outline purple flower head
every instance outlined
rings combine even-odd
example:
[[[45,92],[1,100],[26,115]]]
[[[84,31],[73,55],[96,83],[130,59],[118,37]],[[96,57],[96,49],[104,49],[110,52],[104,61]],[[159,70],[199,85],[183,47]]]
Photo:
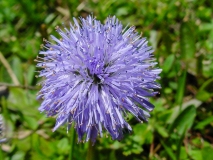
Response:
[[[102,137],[105,130],[111,135],[112,139],[122,140],[124,128],[131,131],[132,129],[125,119],[127,113],[131,113],[139,122],[146,121],[149,116],[149,112],[153,110],[154,106],[150,103],[148,98],[158,94],[152,89],[157,89],[161,86],[155,82],[162,69],[153,68],[157,63],[153,57],[153,49],[147,45],[147,41],[135,32],[135,27],[127,27],[123,29],[122,25],[116,17],[108,17],[104,25],[90,15],[85,19],[80,17],[80,23],[74,18],[74,25],[70,24],[70,28],[65,28],[62,30],[58,27],[55,28],[62,38],[60,40],[51,35],[52,40],[57,44],[53,44],[47,41],[45,45],[46,51],[39,51],[43,58],[39,57],[37,66],[44,69],[40,71],[39,77],[44,77],[44,81],[41,82],[42,86],[37,98],[44,98],[39,110],[46,113],[49,116],[57,117],[55,126],[53,130],[54,131],[63,124],[67,124],[67,130],[69,130],[73,122],[78,135],[78,141],[90,140],[95,143],[97,136]]]

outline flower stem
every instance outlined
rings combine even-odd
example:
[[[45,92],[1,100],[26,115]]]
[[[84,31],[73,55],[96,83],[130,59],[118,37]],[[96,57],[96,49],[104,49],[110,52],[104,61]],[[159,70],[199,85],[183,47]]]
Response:
[[[0,159],[3,159],[3,156],[2,145],[0,145]]]
[[[75,135],[75,131],[74,127],[71,128],[70,141],[70,149],[69,160],[73,160],[73,156],[74,144]]]
[[[89,145],[88,149],[87,156],[86,160],[93,160],[93,159],[94,153],[93,155],[94,151],[94,146],[92,146],[92,142],[90,141],[89,140]]]

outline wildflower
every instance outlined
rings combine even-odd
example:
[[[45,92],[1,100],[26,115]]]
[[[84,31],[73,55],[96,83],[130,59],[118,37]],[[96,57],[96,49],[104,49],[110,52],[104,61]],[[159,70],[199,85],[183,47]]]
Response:
[[[2,115],[0,113],[0,144],[6,142],[7,140],[6,136],[6,132],[5,123]]]
[[[52,40],[57,44],[53,44],[46,40],[45,49],[47,50],[39,52],[44,58],[39,57],[37,66],[43,68],[40,72],[39,77],[44,77],[45,79],[42,83],[42,88],[39,93],[37,98],[44,98],[39,110],[46,113],[49,116],[57,116],[56,123],[53,131],[63,124],[67,124],[67,130],[69,130],[73,122],[78,135],[78,141],[89,140],[95,142],[98,135],[102,137],[104,129],[111,135],[112,139],[122,140],[124,128],[131,131],[132,129],[125,119],[127,113],[131,113],[139,122],[146,121],[149,116],[149,112],[153,110],[154,106],[149,102],[148,98],[158,94],[152,89],[157,89],[161,87],[154,81],[159,78],[160,69],[153,68],[157,63],[153,57],[153,49],[147,45],[147,41],[135,32],[135,27],[127,27],[123,29],[122,25],[116,17],[108,17],[105,24],[101,24],[101,22],[89,16],[85,19],[80,17],[80,23],[74,18],[74,25],[70,24],[70,28],[62,30],[56,26],[56,31],[60,34],[61,39],[51,36]]]

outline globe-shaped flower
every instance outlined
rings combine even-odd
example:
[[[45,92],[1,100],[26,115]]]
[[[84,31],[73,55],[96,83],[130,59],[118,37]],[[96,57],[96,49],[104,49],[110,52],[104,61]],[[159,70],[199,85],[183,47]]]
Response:
[[[124,118],[130,112],[139,122],[146,121],[149,116],[149,112],[153,110],[154,106],[149,102],[148,98],[158,94],[152,90],[160,88],[159,84],[155,82],[161,70],[153,67],[157,64],[153,58],[152,52],[152,48],[147,45],[147,41],[135,32],[135,27],[127,27],[123,29],[122,25],[116,17],[108,17],[104,25],[90,15],[85,19],[80,17],[80,24],[74,17],[74,25],[70,24],[70,28],[65,28],[62,30],[58,27],[55,28],[62,38],[60,40],[53,36],[52,39],[57,44],[53,44],[46,40],[45,46],[46,50],[40,52],[43,58],[39,57],[37,66],[43,68],[40,72],[39,76],[45,78],[42,83],[42,88],[38,94],[38,99],[42,97],[43,101],[39,109],[41,112],[45,112],[49,116],[57,116],[56,123],[53,131],[63,124],[67,124],[68,131],[73,123],[78,134],[78,141],[89,140],[95,142],[98,135],[102,137],[105,130],[111,135],[112,139],[122,140],[124,128],[131,131],[131,127]]]

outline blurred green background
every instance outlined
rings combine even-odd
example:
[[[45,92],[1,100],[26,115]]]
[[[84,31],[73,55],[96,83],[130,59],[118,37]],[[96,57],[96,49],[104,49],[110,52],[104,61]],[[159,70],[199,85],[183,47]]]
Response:
[[[213,160],[213,37],[213,0],[127,0],[64,0],[41,0],[37,1],[29,0],[0,0],[0,82],[1,95],[0,108],[6,124],[6,135],[8,142],[1,144],[0,160],[64,160],[73,158],[75,160],[93,159],[98,160],[187,160]],[[35,99],[39,87],[35,85],[40,80],[35,78],[35,59],[40,49],[43,37],[49,39],[50,34],[58,35],[54,28],[58,25],[67,24],[72,21],[72,17],[85,17],[91,13],[103,22],[110,15],[116,15],[124,25],[130,24],[136,26],[137,31],[149,40],[149,44],[154,47],[159,67],[163,69],[159,82],[162,86],[161,94],[150,100],[156,105],[148,124],[140,124],[131,116],[128,121],[134,129],[131,135],[126,134],[124,139],[120,142],[106,138],[98,139],[94,147],[88,148],[89,144],[77,144],[77,139],[72,145],[70,133],[66,134],[66,129],[62,127],[55,132],[51,132],[55,122],[54,118],[48,118],[43,114],[39,113],[37,109],[40,103]],[[7,86],[8,90],[3,89]]]

